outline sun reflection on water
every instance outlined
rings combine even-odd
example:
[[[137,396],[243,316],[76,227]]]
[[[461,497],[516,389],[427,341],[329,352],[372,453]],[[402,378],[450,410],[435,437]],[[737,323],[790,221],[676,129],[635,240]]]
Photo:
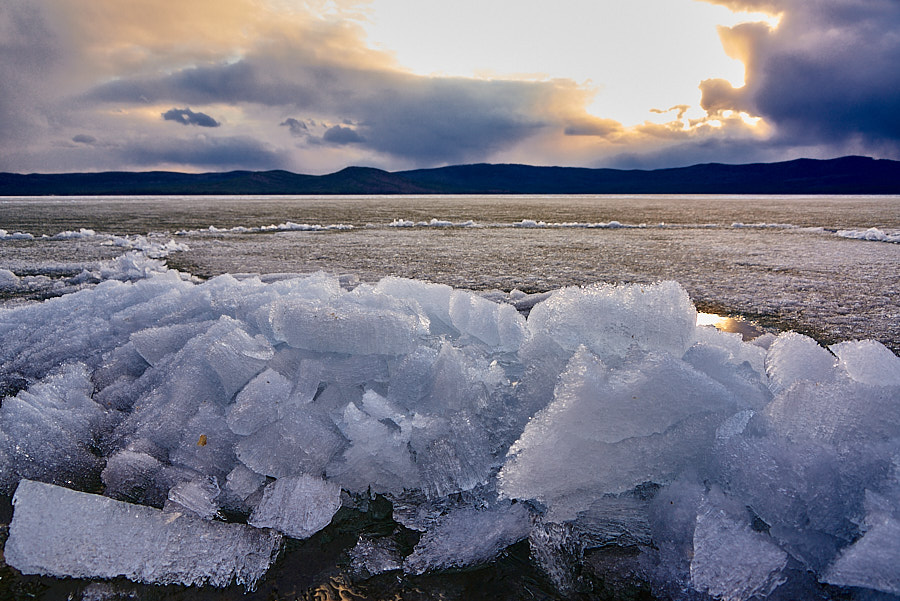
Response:
[[[766,332],[754,323],[745,319],[738,317],[732,317],[711,313],[698,312],[697,317],[697,326],[711,326],[725,332],[741,334],[744,341],[749,341],[762,335]]]

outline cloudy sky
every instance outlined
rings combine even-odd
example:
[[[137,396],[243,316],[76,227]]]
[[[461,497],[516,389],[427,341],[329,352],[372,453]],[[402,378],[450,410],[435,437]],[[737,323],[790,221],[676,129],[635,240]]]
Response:
[[[285,169],[305,173],[329,173],[354,164],[393,170],[477,162],[654,168],[715,161],[736,163],[857,154],[900,160],[900,0],[308,0],[3,0],[0,4],[0,171],[49,172],[160,169],[194,171]]]

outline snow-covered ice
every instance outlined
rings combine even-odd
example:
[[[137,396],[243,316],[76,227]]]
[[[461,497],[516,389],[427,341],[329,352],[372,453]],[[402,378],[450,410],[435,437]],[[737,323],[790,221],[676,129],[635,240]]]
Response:
[[[220,276],[201,283],[159,266],[143,270],[152,259],[134,253],[132,276],[112,279],[57,298],[0,309],[0,484],[7,495],[19,487],[7,557],[22,569],[99,578],[123,574],[140,581],[224,584],[233,578],[250,585],[262,575],[239,563],[216,571],[193,554],[230,545],[193,540],[207,530],[256,549],[249,556],[263,572],[278,538],[270,530],[305,539],[328,527],[345,498],[381,494],[394,505],[395,523],[422,533],[417,545],[404,547],[390,536],[365,535],[346,552],[359,575],[402,569],[410,575],[489,563],[509,546],[528,539],[534,561],[561,587],[578,587],[577,566],[595,546],[620,545],[638,549],[642,575],[660,597],[742,599],[780,593],[825,595],[824,583],[900,596],[889,567],[900,511],[900,359],[876,341],[849,341],[826,347],[798,333],[784,333],[757,344],[697,324],[696,309],[678,283],[574,286],[539,295],[485,295],[392,276],[374,284],[322,274],[265,278]],[[73,506],[74,535],[112,542],[172,536],[150,559],[141,543],[125,543],[123,556],[51,553],[44,568],[28,568],[42,549],[64,541],[62,515],[37,507],[40,495],[56,495]],[[31,480],[104,493],[103,497],[50,487]],[[522,301],[527,318],[509,302]],[[223,524],[223,515],[248,524]]]

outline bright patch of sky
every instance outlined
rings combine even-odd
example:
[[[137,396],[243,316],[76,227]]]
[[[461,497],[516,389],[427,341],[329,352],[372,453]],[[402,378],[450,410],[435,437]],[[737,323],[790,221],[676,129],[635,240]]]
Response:
[[[588,111],[599,117],[615,119],[627,126],[649,121],[660,122],[673,119],[672,113],[652,113],[651,109],[668,109],[676,105],[691,105],[688,116],[701,116],[699,81],[710,78],[726,79],[736,86],[743,85],[744,64],[725,55],[716,26],[731,26],[744,21],[775,21],[763,13],[735,13],[724,7],[690,0],[557,0],[553,3],[531,0],[420,0],[413,2],[372,0],[364,24],[370,45],[393,53],[401,66],[420,75],[546,80],[557,78],[569,78],[596,92]]]

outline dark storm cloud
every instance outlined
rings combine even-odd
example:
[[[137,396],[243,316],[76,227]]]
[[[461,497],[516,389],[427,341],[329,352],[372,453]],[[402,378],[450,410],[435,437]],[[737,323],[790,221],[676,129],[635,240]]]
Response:
[[[381,89],[363,101],[359,115],[360,129],[370,147],[376,150],[426,163],[453,162],[483,158],[492,152],[506,147],[529,136],[545,125],[551,116],[537,109],[543,104],[552,105],[556,91],[551,83],[540,83],[430,78],[398,77],[392,87]]]
[[[279,126],[287,126],[289,129],[292,136],[301,137],[309,136],[310,134],[309,126],[305,123],[295,118],[288,118],[281,122]]]
[[[253,102],[268,105],[281,105],[296,104],[301,106],[321,102],[321,96],[315,83],[318,78],[314,68],[298,68],[293,77],[277,64],[266,65],[250,58],[238,62],[192,67],[157,77],[143,78],[121,78],[98,86],[87,95],[87,99],[93,101],[136,103],[141,102],[157,103],[167,101],[179,101],[197,104],[220,102]]]
[[[97,139],[93,136],[86,134],[76,134],[72,139],[72,141],[78,144],[92,145],[96,143]]]
[[[214,137],[198,136],[190,139],[174,138],[161,138],[149,142],[144,140],[126,142],[123,147],[117,150],[124,162],[133,166],[150,166],[162,164],[179,164],[218,170],[233,169],[274,169],[285,168],[289,162],[287,157],[254,139],[245,137]]]
[[[326,130],[322,137],[323,141],[332,144],[341,145],[364,142],[364,139],[354,130],[348,127],[344,127],[339,124]]]
[[[772,31],[761,24],[748,24],[721,30],[723,43],[728,51],[746,62],[746,86],[736,89],[723,80],[709,80],[702,83],[702,106],[713,113],[727,109],[744,110],[762,116],[777,128],[777,135],[785,144],[856,144],[900,153],[900,23],[900,3],[896,0],[715,0],[732,8],[762,9],[781,12],[781,23]]]
[[[252,103],[268,106],[290,106],[310,113],[349,115],[357,125],[355,142],[377,151],[422,162],[448,162],[480,157],[523,139],[545,125],[554,108],[572,112],[583,96],[570,82],[491,81],[456,78],[426,78],[388,70],[354,68],[343,65],[323,65],[296,59],[290,63],[262,57],[252,57],[235,63],[191,68],[160,77],[122,79],[99,86],[87,95],[88,100],[118,103],[161,102],[215,103]],[[296,135],[304,135],[300,123],[287,120],[283,122]],[[348,134],[334,130],[332,141],[351,141]]]
[[[173,108],[161,115],[164,120],[171,121],[185,125],[193,125],[203,127],[219,127],[220,123],[210,116],[201,112],[193,112],[190,108],[180,109]]]

